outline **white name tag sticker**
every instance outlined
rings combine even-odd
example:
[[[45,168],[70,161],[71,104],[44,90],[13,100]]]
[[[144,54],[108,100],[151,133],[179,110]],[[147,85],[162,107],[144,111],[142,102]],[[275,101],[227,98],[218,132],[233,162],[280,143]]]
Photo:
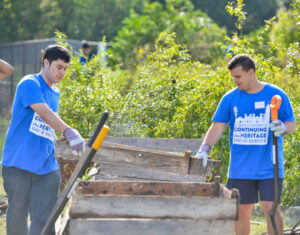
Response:
[[[255,109],[264,109],[265,107],[265,102],[263,101],[259,101],[261,102],[255,102]]]

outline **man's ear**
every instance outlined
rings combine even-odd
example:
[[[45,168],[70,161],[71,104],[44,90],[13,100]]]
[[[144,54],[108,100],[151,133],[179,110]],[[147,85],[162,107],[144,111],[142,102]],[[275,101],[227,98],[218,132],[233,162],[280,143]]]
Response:
[[[44,59],[43,62],[44,67],[48,67],[49,65],[49,60],[48,59]]]
[[[250,70],[249,68],[249,73],[251,77],[254,77],[255,75],[255,71],[251,68]]]

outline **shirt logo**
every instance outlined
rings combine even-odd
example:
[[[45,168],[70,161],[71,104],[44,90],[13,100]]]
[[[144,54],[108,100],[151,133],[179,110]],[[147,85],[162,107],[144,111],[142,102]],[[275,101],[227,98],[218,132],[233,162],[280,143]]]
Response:
[[[236,106],[234,107],[235,121],[233,133],[233,144],[242,145],[267,145],[268,141],[268,134],[270,114],[270,107],[271,106],[267,105],[265,113],[261,113],[260,116],[255,116],[255,114],[245,114],[244,117],[237,117],[238,110]]]
[[[55,138],[54,130],[35,112],[30,126],[29,131],[37,135],[48,139],[53,142],[54,142]]]

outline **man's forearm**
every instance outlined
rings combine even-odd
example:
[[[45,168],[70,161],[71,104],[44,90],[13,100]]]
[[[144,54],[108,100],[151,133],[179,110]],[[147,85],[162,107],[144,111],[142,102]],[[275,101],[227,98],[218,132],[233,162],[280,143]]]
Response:
[[[40,117],[51,127],[55,130],[60,132],[63,133],[63,131],[70,127],[55,113],[44,103],[39,103],[29,106],[36,112],[37,112]]]
[[[296,128],[296,122],[292,121],[287,121],[289,122],[285,122],[284,124],[287,128],[288,132],[287,130],[287,134],[289,134],[293,132]]]
[[[211,146],[211,147],[220,139],[226,128],[227,124],[228,123],[220,123],[214,122],[210,127],[207,132],[202,143],[202,145],[206,144]]]
[[[8,63],[5,61],[0,59],[0,79],[2,79],[10,75],[14,72],[14,68]]]

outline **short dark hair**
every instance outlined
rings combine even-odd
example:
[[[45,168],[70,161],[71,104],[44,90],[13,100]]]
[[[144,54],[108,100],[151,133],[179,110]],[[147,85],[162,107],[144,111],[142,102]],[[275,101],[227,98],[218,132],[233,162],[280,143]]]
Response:
[[[84,48],[91,48],[88,42],[86,41],[82,41],[81,47]]]
[[[230,70],[232,70],[239,66],[242,66],[242,69],[247,72],[251,69],[255,70],[254,71],[254,73],[256,69],[254,60],[248,55],[246,54],[238,54],[231,59],[227,65],[227,68]]]
[[[71,57],[70,53],[68,49],[60,45],[53,44],[48,46],[47,46],[45,50],[43,58],[43,63],[46,58],[48,60],[50,64],[54,61],[60,59],[67,63],[69,63],[71,59]],[[44,63],[43,64],[44,66]]]

